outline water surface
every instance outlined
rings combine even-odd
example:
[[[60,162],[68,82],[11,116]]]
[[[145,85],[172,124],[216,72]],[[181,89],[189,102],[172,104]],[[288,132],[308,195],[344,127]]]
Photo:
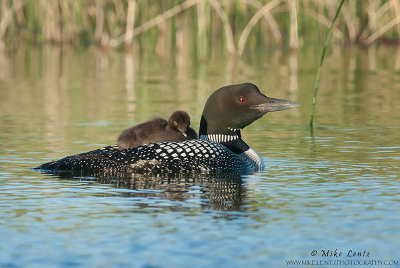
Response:
[[[326,59],[318,99],[316,125],[312,134],[308,125],[313,85],[321,48],[307,48],[296,54],[276,50],[252,51],[240,59],[230,59],[217,53],[207,62],[198,62],[187,50],[161,57],[152,52],[123,53],[53,47],[40,49],[22,48],[12,54],[0,55],[0,267],[287,267],[287,260],[399,260],[400,236],[400,160],[400,51],[392,47],[372,47],[368,49],[334,49]],[[243,139],[262,156],[267,168],[261,173],[238,177],[186,176],[135,177],[123,180],[108,178],[87,178],[63,179],[28,170],[47,161],[113,144],[121,131],[131,125],[157,116],[166,117],[176,109],[186,110],[192,117],[192,125],[197,130],[204,103],[211,92],[222,86],[242,82],[253,82],[268,96],[292,100],[303,104],[299,108],[268,114],[245,129]],[[322,250],[336,250],[344,253],[341,258],[321,256]],[[346,257],[349,251],[369,252],[369,257]]]

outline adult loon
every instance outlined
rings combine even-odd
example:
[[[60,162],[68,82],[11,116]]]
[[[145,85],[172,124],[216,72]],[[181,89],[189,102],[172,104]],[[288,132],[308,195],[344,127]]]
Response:
[[[190,123],[190,118],[187,112],[181,111],[175,111],[170,117],[168,121],[161,118],[155,118],[151,120],[134,126],[123,131],[120,135],[117,142],[120,150],[135,147],[146,144],[153,143],[171,141],[182,141],[192,139],[197,139],[197,134],[193,129],[189,127]]]
[[[263,162],[260,156],[242,140],[240,130],[269,112],[273,112],[287,109],[298,106],[299,104],[285,100],[270,98],[261,93],[255,85],[250,83],[231,85],[220,88],[210,95],[205,105],[201,119],[199,133],[200,139],[177,142],[171,142],[153,143],[120,151],[117,146],[109,146],[85,153],[70,156],[44,164],[36,168],[45,172],[63,172],[83,174],[87,176],[99,174],[120,175],[126,176],[132,173],[199,172],[227,172],[252,173],[263,169]]]

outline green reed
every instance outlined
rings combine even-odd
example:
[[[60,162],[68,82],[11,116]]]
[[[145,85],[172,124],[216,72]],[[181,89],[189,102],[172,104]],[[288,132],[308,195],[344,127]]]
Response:
[[[324,60],[327,48],[331,40],[333,32],[333,29],[337,18],[343,5],[344,1],[345,0],[341,0],[341,1],[336,11],[336,13],[334,19],[333,19],[326,38],[321,56],[321,57],[317,72],[314,86],[314,90],[312,102],[312,109],[310,118],[310,122],[309,124],[312,128],[314,124],[314,120],[316,101],[317,95],[319,87],[319,84],[322,67]]]
[[[19,44],[24,43],[42,44],[47,43],[57,44],[88,45],[94,44],[102,47],[127,48],[137,45],[143,45],[157,49],[157,45],[167,38],[170,48],[178,49],[180,34],[192,43],[199,44],[196,50],[201,58],[205,58],[213,46],[220,43],[225,51],[230,54],[268,46],[298,48],[309,43],[320,42],[327,32],[332,18],[336,11],[337,1],[310,0],[306,1],[294,0],[177,0],[162,1],[142,0],[65,0],[61,1],[47,0],[0,0],[0,49],[12,49]],[[400,35],[400,0],[352,0],[343,4],[337,23],[333,29],[333,37],[335,41],[365,45],[378,41],[398,43]],[[141,44],[141,35],[146,35],[147,44]]]

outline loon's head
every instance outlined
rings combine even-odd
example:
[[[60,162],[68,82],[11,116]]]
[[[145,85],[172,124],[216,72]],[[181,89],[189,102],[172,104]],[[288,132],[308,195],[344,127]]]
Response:
[[[220,88],[210,95],[205,105],[200,124],[199,134],[200,138],[211,140],[225,144],[237,139],[241,140],[240,131],[242,129],[269,112],[279,111],[298,106],[300,105],[290,101],[272,98],[268,97],[261,93],[259,89],[254,84],[248,83],[231,85]]]

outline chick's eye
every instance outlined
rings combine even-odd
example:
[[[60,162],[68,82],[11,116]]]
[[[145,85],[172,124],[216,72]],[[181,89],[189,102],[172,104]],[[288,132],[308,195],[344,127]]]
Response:
[[[240,97],[239,98],[240,103],[241,102],[245,102],[245,98],[242,96]]]

